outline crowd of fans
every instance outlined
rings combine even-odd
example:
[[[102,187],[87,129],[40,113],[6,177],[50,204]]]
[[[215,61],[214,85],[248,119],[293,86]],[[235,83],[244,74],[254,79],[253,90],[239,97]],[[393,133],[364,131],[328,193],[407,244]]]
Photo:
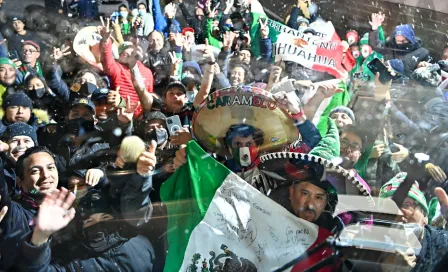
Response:
[[[211,93],[223,88],[249,86],[270,92],[281,108],[288,112],[298,128],[297,140],[289,144],[288,152],[312,153],[332,141],[337,150],[325,159],[335,161],[363,182],[372,197],[387,197],[409,174],[416,182],[402,204],[400,221],[420,225],[423,249],[417,257],[411,254],[402,257],[417,271],[432,271],[448,251],[448,236],[445,231],[448,205],[446,196],[448,164],[448,109],[445,89],[448,82],[448,46],[438,55],[431,54],[409,24],[398,25],[388,37],[381,26],[387,19],[383,13],[373,13],[370,19],[371,30],[363,34],[348,28],[344,43],[344,53],[354,56],[355,64],[346,79],[334,80],[333,76],[304,67],[297,63],[273,61],[273,46],[267,25],[261,21],[257,30],[260,40],[251,40],[250,2],[200,0],[196,3],[179,0],[163,4],[159,0],[122,2],[112,14],[99,14],[99,1],[45,1],[45,7],[29,6],[21,13],[6,11],[0,1],[0,153],[2,172],[0,183],[1,207],[0,269],[6,271],[162,271],[168,247],[166,241],[166,211],[159,195],[160,186],[180,167],[186,163],[186,143],[197,138],[191,133],[195,111]],[[257,158],[265,152],[257,149],[264,141],[262,128],[233,123],[224,137],[229,156],[216,158],[268,197],[276,187],[276,181],[257,170]],[[308,221],[317,223],[328,197],[318,197],[320,188],[305,183],[291,190],[291,198],[309,198],[292,208],[293,213]],[[313,0],[298,0],[283,24],[313,36],[312,23],[322,19]],[[73,40],[80,30],[93,25],[100,40],[96,56],[98,65],[93,65],[74,52]],[[132,161],[123,149],[122,141],[129,136],[139,136],[145,143],[147,148]],[[371,71],[368,64],[377,57],[382,60],[393,80],[381,83],[379,75]],[[313,120],[322,101],[339,96],[342,102],[317,121]],[[166,120],[177,115],[183,127],[175,133],[169,133]],[[356,107],[355,100],[364,95],[374,101],[367,107]],[[246,165],[238,155],[242,148],[248,148],[252,161]],[[259,43],[260,56],[254,55],[251,46]],[[313,210],[314,216],[307,214],[303,207]],[[292,91],[286,91],[286,85],[294,87]],[[324,130],[317,123],[325,123]]]

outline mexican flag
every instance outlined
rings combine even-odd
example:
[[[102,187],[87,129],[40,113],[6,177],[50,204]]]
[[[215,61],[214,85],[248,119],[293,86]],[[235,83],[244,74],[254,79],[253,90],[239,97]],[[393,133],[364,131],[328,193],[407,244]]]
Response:
[[[349,73],[355,64],[354,59],[348,57],[344,58],[343,47],[340,39],[332,23],[320,21],[313,22],[309,27],[316,31],[316,35],[304,34],[281,23],[267,18],[262,6],[258,1],[253,0],[251,6],[252,23],[250,32],[252,43],[252,51],[255,56],[260,56],[260,51],[259,42],[260,36],[260,26],[259,19],[267,20],[267,25],[269,28],[269,36],[274,45],[273,50],[273,54],[276,58],[285,61],[290,61],[298,63],[307,68],[317,71],[329,73],[337,78],[347,78]],[[352,54],[348,52],[345,54]]]
[[[162,185],[161,192],[162,199],[167,206],[168,214],[168,231],[167,236],[169,247],[164,271],[217,271],[220,265],[235,268],[230,271],[271,271],[287,263],[300,255],[315,244],[319,243],[328,237],[329,233],[315,225],[297,217],[258,191],[207,154],[194,140],[187,145],[187,163],[175,172],[173,176]],[[315,256],[309,256],[307,261],[295,265],[290,271],[302,271],[310,266],[310,259],[316,263],[332,252],[327,249],[322,251]]]

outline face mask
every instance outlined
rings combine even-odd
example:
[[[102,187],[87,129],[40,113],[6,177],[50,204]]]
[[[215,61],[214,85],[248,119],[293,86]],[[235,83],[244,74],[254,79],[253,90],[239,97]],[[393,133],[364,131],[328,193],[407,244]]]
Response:
[[[75,135],[77,137],[82,136],[86,134],[95,130],[94,120],[87,120],[83,118],[76,118],[78,119],[68,120],[65,126],[64,127],[65,132],[69,134]]]
[[[145,138],[146,142],[151,142],[151,140],[153,140],[157,142],[157,146],[159,147],[165,143],[168,139],[168,134],[166,130],[164,129],[159,129],[157,128],[147,133]]]
[[[360,55],[360,54],[359,50],[356,50],[352,51],[352,54],[354,58],[358,58]]]
[[[79,91],[81,94],[87,96],[92,94],[97,88],[98,87],[94,84],[87,82],[82,85]]]
[[[400,49],[409,49],[409,43],[405,43],[401,44],[397,44],[397,47]]]
[[[256,160],[258,153],[258,148],[254,146],[250,146],[252,147],[232,148],[232,156],[236,163],[243,167],[247,167],[251,165]]]
[[[371,53],[372,52],[372,48],[369,46],[364,46],[362,47],[362,51],[361,53],[363,57],[363,58],[367,58]]]
[[[45,93],[45,88],[39,88],[34,90],[28,91],[28,96],[33,100],[38,100],[36,99],[42,98]]]
[[[139,14],[140,16],[144,16],[146,13],[146,11],[144,10],[139,10]]]
[[[122,18],[127,18],[128,14],[128,12],[124,11],[122,11],[119,13]]]

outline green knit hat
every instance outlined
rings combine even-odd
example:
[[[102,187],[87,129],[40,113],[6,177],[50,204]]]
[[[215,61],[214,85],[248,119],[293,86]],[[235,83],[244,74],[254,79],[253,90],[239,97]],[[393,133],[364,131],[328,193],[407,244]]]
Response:
[[[400,184],[405,180],[407,176],[407,172],[403,172],[399,173],[393,178],[388,182],[381,187],[379,195],[380,198],[384,198],[391,197],[397,190]],[[412,186],[408,193],[408,197],[412,198],[413,200],[417,201],[427,214],[429,214],[429,211],[426,199],[422,191],[420,190],[417,182],[415,182]]]
[[[3,57],[1,58],[0,59],[0,65],[6,64],[10,65],[15,69],[17,69],[17,67],[15,63],[11,60],[8,58]]]
[[[369,33],[365,33],[361,39],[359,43],[359,46],[365,45],[369,45]]]

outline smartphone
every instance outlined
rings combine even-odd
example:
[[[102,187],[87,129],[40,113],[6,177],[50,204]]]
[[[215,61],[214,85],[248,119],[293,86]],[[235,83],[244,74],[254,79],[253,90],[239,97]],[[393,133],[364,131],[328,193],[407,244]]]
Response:
[[[381,83],[385,84],[392,80],[396,79],[399,77],[397,76],[392,76],[385,65],[384,64],[380,59],[376,58],[367,64],[367,66],[371,71],[372,73],[376,75],[378,72],[379,74],[379,79]]]
[[[8,56],[11,60],[18,59],[19,59],[19,56],[16,50],[12,50],[8,52]]]
[[[166,121],[167,126],[170,136],[176,135],[178,131],[182,128],[182,124],[178,115],[173,115],[175,116],[168,117]]]

